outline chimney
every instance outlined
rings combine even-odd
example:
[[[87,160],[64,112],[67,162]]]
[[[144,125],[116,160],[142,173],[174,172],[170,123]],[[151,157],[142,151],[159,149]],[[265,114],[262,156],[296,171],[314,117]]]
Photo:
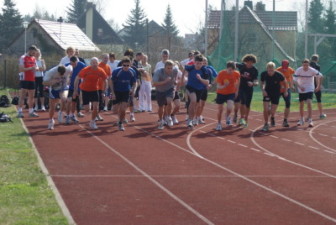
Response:
[[[89,2],[87,5],[86,17],[86,21],[85,25],[86,24],[85,28],[86,34],[92,41],[93,39],[93,21],[94,9],[95,7],[93,3]]]
[[[244,1],[244,6],[248,6],[252,11],[253,9],[253,2],[250,0],[246,0],[248,1]]]

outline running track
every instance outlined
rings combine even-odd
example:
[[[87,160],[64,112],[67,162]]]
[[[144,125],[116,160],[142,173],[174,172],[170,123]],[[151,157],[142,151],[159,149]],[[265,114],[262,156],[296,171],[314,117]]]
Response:
[[[172,128],[157,130],[156,113],[142,113],[136,114],[137,121],[126,126],[126,132],[117,131],[117,127],[110,125],[117,119],[109,113],[103,113],[104,121],[98,122],[99,130],[92,131],[88,130],[88,115],[77,125],[56,125],[53,131],[47,130],[47,113],[40,113],[40,118],[25,118],[24,122],[42,159],[66,206],[76,224],[91,225],[118,224],[175,225],[218,224],[299,225],[336,224],[336,110],[327,110],[328,117],[324,120],[315,120],[315,128],[298,128],[296,124],[297,114],[292,112],[291,128],[281,128],[281,113],[277,117],[277,126],[266,133],[260,131],[262,115],[255,112],[251,113],[249,128],[241,129],[236,127],[226,128],[222,132],[215,131],[216,105],[207,103],[204,114],[207,124],[198,126],[192,130],[187,129],[184,122]],[[184,121],[185,113],[178,115],[179,120]]]

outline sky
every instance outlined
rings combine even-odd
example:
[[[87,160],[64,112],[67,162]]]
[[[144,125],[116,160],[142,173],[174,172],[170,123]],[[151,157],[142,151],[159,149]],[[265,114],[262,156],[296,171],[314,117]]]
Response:
[[[193,33],[197,32],[204,22],[206,0],[140,0],[141,6],[144,10],[149,20],[154,20],[160,24],[162,24],[168,4],[170,4],[174,21],[178,28],[182,36],[187,33]],[[28,14],[32,15],[37,8],[41,9],[55,15],[57,18],[61,16],[66,19],[66,9],[67,5],[71,5],[72,0],[13,0],[16,4],[16,6],[22,15]],[[121,27],[130,14],[130,12],[134,7],[134,0],[99,0],[105,4],[101,13],[107,21],[112,19]],[[298,16],[300,21],[304,19],[304,14],[305,0],[262,0],[266,4],[266,10],[273,10],[273,1],[275,1],[275,8],[279,11],[299,11]],[[221,9],[221,0],[208,0],[208,3],[217,9]],[[236,0],[225,0],[228,9],[229,9],[236,4]],[[240,7],[244,5],[244,0],[239,0]],[[261,0],[253,0],[253,5],[257,2]],[[322,2],[328,3],[330,0],[322,0]],[[0,0],[2,6],[5,0]],[[115,6],[116,3],[119,7]]]

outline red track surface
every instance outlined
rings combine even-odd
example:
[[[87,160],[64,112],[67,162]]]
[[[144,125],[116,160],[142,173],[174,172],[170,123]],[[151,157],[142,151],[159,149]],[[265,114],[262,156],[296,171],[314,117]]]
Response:
[[[222,132],[215,131],[216,106],[208,103],[204,113],[207,123],[188,131],[184,123],[161,131],[156,129],[157,116],[153,113],[142,113],[136,114],[137,121],[126,126],[126,132],[117,131],[116,127],[111,125],[115,118],[108,113],[102,113],[106,121],[98,123],[99,130],[93,131],[87,130],[88,115],[79,125],[56,125],[53,131],[47,130],[47,113],[40,113],[40,118],[26,118],[24,121],[49,172],[76,223],[92,225],[115,224],[170,224],[194,225],[199,224],[248,224],[269,225],[302,224],[306,225],[327,224],[336,224],[336,110],[327,110],[328,118],[324,120],[315,120],[315,128],[296,128],[297,115],[292,113],[291,128],[285,129],[279,125],[266,133],[260,132],[262,114],[252,112],[248,129],[226,128]],[[182,122],[185,117],[182,113],[178,118]],[[277,121],[281,121],[280,114]]]

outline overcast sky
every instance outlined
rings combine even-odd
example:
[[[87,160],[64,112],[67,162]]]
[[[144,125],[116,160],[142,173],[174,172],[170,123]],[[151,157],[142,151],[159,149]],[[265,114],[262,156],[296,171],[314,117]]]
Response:
[[[205,0],[140,0],[142,7],[146,13],[149,20],[154,20],[160,24],[163,22],[166,10],[168,4],[170,4],[172,11],[174,20],[180,31],[180,35],[184,35],[186,33],[196,33],[202,22],[204,25]],[[66,18],[66,7],[74,1],[71,0],[13,0],[22,15],[33,14],[36,8],[46,10],[57,17],[63,16],[62,17]],[[130,10],[134,8],[134,0],[101,0],[104,4],[102,15],[108,20],[112,19],[121,27],[122,25],[130,14]],[[304,10],[305,0],[275,0],[276,10],[283,11],[299,11],[298,18],[300,20],[304,19]],[[209,4],[220,10],[221,0],[208,0]],[[262,0],[266,5],[266,10],[272,10],[273,0]],[[236,0],[226,0],[227,8],[231,8],[235,4]],[[241,7],[244,3],[243,0],[238,1]],[[261,0],[253,0],[254,4]],[[5,0],[0,0],[2,6]],[[329,2],[329,0],[322,0],[322,2]],[[115,6],[116,3],[119,6]]]

